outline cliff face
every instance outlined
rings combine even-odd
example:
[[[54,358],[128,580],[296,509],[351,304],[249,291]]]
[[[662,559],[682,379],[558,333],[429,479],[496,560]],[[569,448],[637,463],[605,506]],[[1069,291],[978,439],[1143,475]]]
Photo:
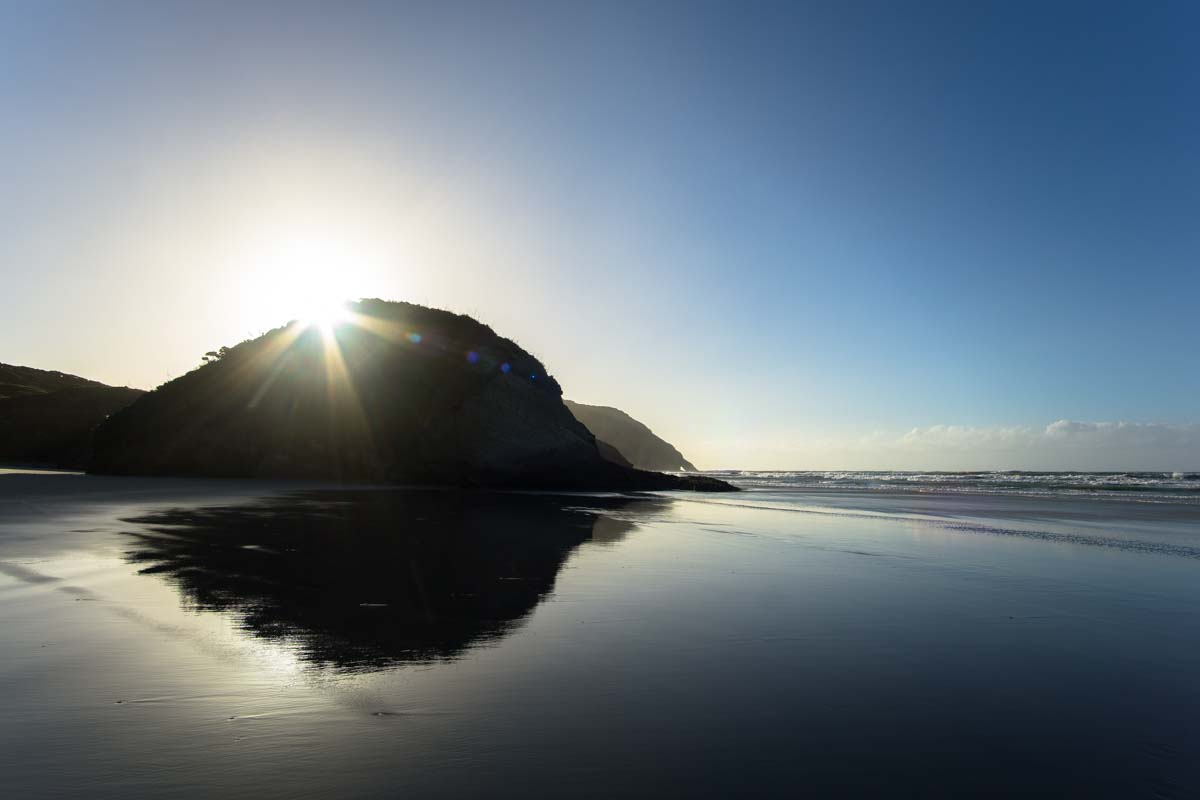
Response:
[[[64,373],[0,364],[0,461],[78,469],[87,463],[94,430],[111,414],[133,402],[142,392],[134,389],[115,387]]]
[[[697,471],[695,467],[672,445],[654,434],[647,426],[617,408],[587,405],[566,400],[565,404],[575,417],[587,427],[600,441],[613,447],[635,468],[646,470],[667,471]]]
[[[660,476],[629,469],[602,458],[592,434],[564,406],[559,385],[535,357],[471,318],[410,304],[368,300],[350,305],[351,319],[330,330],[294,323],[227,350],[219,358],[147,394],[107,420],[97,433],[91,471],[108,473],[296,477],[460,485],[600,489],[728,488],[718,481],[664,482]]]

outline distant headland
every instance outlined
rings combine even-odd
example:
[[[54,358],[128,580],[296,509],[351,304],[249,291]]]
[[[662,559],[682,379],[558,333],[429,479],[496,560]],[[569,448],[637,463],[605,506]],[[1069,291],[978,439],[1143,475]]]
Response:
[[[606,406],[588,405],[565,399],[565,404],[575,417],[596,435],[598,441],[613,448],[635,468],[658,471],[697,472],[696,467],[682,455],[678,449],[656,435],[645,425],[619,409]]]

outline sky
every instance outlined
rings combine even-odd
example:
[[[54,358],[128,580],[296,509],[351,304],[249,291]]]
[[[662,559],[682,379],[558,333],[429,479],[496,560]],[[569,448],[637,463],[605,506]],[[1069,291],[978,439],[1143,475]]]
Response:
[[[205,352],[283,324],[315,296],[383,296],[472,314],[542,358],[572,400],[624,408],[705,468],[824,469],[1200,469],[1200,47],[1200,6],[1189,3],[530,2],[514,3],[0,2],[0,361],[69,372],[110,383],[152,388],[196,366]]]

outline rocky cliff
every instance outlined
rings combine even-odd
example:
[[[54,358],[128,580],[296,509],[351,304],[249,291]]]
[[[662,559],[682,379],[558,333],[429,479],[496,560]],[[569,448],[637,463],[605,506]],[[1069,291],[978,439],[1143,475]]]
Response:
[[[647,426],[620,410],[612,407],[588,405],[565,400],[565,404],[575,417],[587,427],[601,442],[611,446],[633,467],[645,470],[668,471],[697,471],[695,467],[672,445],[654,434]]]
[[[101,473],[297,477],[475,486],[629,490],[687,488],[730,491],[728,484],[699,476],[686,480],[633,469],[603,458],[592,434],[562,403],[560,387],[541,362],[519,346],[469,317],[406,303],[365,300],[348,306],[349,319],[331,329],[295,322],[221,352],[207,364],[150,392],[108,419],[98,431],[91,470]]]

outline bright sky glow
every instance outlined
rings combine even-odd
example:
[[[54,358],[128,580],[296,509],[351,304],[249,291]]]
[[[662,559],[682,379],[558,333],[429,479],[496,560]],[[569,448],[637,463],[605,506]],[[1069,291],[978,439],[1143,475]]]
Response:
[[[365,284],[363,276],[379,270],[381,265],[363,248],[332,238],[284,235],[274,242],[266,242],[244,255],[237,270],[241,283],[237,299],[242,307],[242,326],[245,331],[260,331],[276,327],[291,319],[320,325],[327,328],[347,318],[344,303],[358,298],[355,287]]]
[[[1200,307],[1200,104],[1195,103],[1200,9],[1196,4],[888,3],[360,3],[28,3],[0,4],[0,359],[149,389],[195,366],[203,354],[298,318],[329,321],[337,300],[367,296],[408,300],[473,315],[540,356],[573,400],[618,406],[647,423],[701,467],[1023,467],[1025,461],[1068,467],[1120,467],[1133,457],[1169,469],[1200,469],[1200,447],[1171,445],[1200,420],[1196,309]],[[1058,420],[1098,426],[1072,439],[1043,433]]]

